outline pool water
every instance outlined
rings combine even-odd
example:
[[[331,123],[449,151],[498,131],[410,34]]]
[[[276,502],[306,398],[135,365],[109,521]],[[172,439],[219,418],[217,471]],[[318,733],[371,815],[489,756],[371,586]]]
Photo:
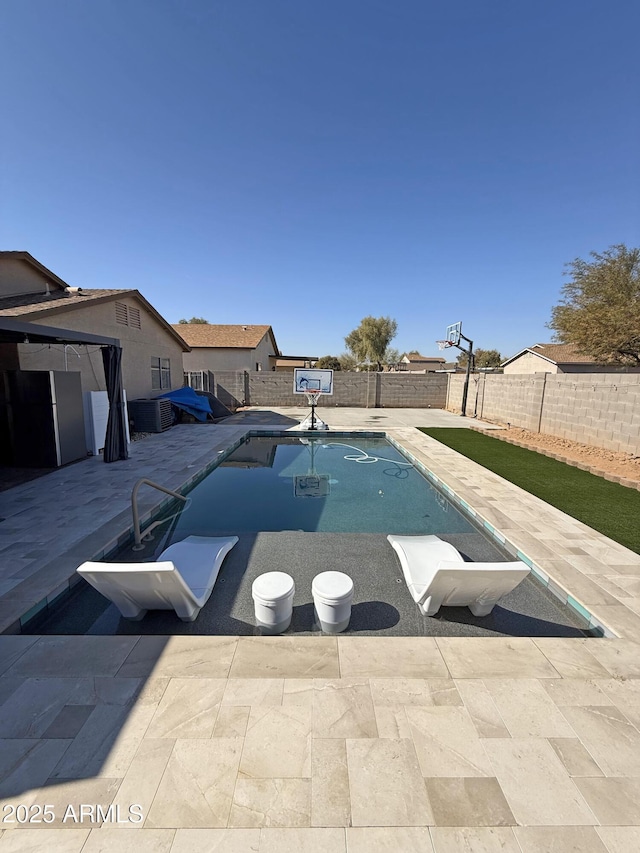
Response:
[[[588,636],[588,624],[530,576],[497,604],[489,617],[474,617],[467,608],[442,608],[436,617],[423,617],[408,592],[397,557],[386,538],[386,534],[434,534],[453,545],[467,561],[490,562],[511,559],[504,549],[469,520],[385,439],[356,436],[309,438],[286,435],[248,438],[190,491],[188,504],[173,509],[140,551],[127,544],[110,559],[114,562],[152,561],[170,544],[190,536],[238,535],[239,541],[225,559],[211,597],[194,623],[182,623],[172,611],[150,611],[140,623],[122,619],[116,607],[83,581],[58,605],[35,618],[26,631],[44,634],[203,634],[256,635],[251,589],[253,581],[264,572],[278,569],[290,572],[295,580],[292,623],[286,634],[318,634],[311,596],[313,577],[330,567],[347,573],[354,581],[354,599],[348,633],[373,636]]]
[[[171,541],[194,535],[291,530],[310,532],[429,534],[472,533],[476,528],[398,451],[383,438],[302,438],[282,436],[249,438],[189,493],[190,501],[177,518],[171,533]]]

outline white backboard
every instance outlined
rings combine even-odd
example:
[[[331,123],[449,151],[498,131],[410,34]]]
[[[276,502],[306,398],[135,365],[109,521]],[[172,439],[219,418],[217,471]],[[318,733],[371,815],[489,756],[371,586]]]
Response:
[[[458,345],[460,343],[460,339],[462,328],[462,322],[461,321],[448,325],[446,331],[446,339],[454,345]]]
[[[308,391],[319,390],[322,394],[333,395],[333,370],[329,369],[301,368],[294,368],[294,386],[293,390],[295,394],[302,394]]]

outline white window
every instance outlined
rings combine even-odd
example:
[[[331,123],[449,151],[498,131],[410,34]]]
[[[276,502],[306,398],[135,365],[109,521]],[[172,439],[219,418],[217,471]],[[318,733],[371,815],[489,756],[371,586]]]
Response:
[[[166,358],[159,358],[152,357],[151,363],[152,390],[166,390],[171,388],[170,359]]]

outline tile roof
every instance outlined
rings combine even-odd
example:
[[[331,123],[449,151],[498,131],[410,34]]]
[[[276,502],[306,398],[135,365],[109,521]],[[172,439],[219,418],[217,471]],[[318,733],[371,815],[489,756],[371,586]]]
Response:
[[[83,290],[78,293],[71,293],[67,291],[52,291],[49,296],[43,293],[25,294],[0,298],[0,315],[11,317],[24,317],[44,315],[48,313],[81,306],[96,300],[114,298],[122,294],[137,294],[137,291],[129,289],[95,289],[91,290]]]
[[[592,356],[586,355],[580,352],[574,344],[570,343],[564,344],[550,343],[548,344],[536,344],[528,349],[532,352],[537,353],[555,363],[596,363]]]
[[[116,300],[120,296],[126,295],[139,301],[149,314],[175,338],[186,352],[191,349],[184,339],[142,295],[137,289],[95,289],[83,290],[79,292],[59,291],[53,291],[48,295],[43,293],[25,294],[0,298],[0,317],[9,317],[22,319],[29,321],[36,318],[45,317],[102,301]]]
[[[172,324],[174,330],[192,347],[244,348],[253,349],[258,346],[266,334],[271,331],[271,325],[242,325],[196,324],[188,323],[184,324]]]
[[[444,363],[446,359],[442,357],[436,357],[434,356],[430,357],[417,354],[406,354],[406,357],[410,363],[431,362],[440,362]]]

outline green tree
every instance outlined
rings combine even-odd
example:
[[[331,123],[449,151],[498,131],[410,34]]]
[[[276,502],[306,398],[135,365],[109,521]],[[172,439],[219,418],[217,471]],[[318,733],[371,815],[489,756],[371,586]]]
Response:
[[[495,368],[499,367],[504,359],[497,349],[485,349],[479,348],[473,352],[474,360],[474,366],[476,369],[483,368]],[[462,367],[466,367],[468,359],[467,353],[461,352],[457,358],[457,364]]]
[[[596,362],[640,365],[640,249],[619,244],[610,247],[602,253],[590,252],[591,261],[578,258],[566,265],[565,275],[570,279],[562,288],[562,298],[560,304],[552,308],[552,319],[547,325],[556,332],[555,339],[561,343],[574,343],[582,353],[591,356]]]
[[[338,371],[342,369],[341,363],[338,357],[328,355],[322,357],[315,363],[315,367],[322,369],[332,369]]]
[[[357,363],[357,359],[351,354],[345,352],[339,356],[339,362],[340,362],[342,371],[352,371],[356,369]]]
[[[178,324],[209,324],[209,321],[204,318],[198,317],[193,317],[189,320],[185,319],[180,319]]]
[[[386,351],[391,341],[395,337],[397,330],[397,322],[389,317],[374,318],[373,316],[367,316],[361,321],[360,325],[345,337],[345,343],[348,349],[360,363],[369,360],[377,364],[377,369],[381,370]]]
[[[395,349],[396,348],[387,347],[384,356],[384,364],[388,366],[394,365],[393,366],[397,365],[401,358],[401,354],[399,350]]]

